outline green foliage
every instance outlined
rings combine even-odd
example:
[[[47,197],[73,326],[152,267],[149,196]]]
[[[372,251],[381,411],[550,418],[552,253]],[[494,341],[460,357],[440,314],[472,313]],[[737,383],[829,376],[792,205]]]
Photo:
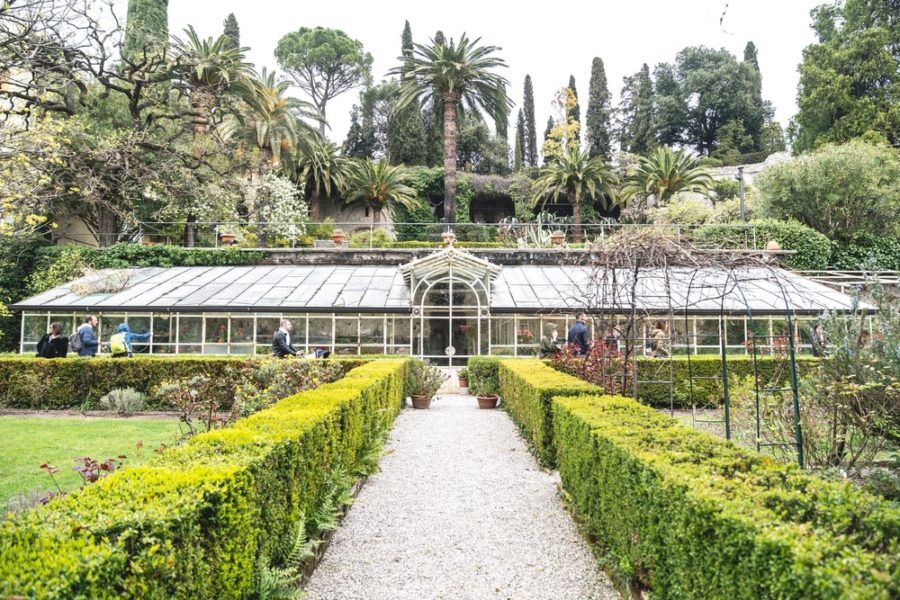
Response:
[[[520,108],[517,114],[516,133],[514,151],[514,171],[517,172],[521,171],[525,165],[525,125],[522,111]]]
[[[570,90],[574,99],[574,103],[568,111],[567,116],[567,121],[572,122],[581,123],[581,110],[578,101],[578,95],[574,75],[571,75],[568,83],[567,89]],[[580,141],[580,129],[575,132],[574,137],[577,141]]]
[[[227,40],[227,47],[235,50],[240,48],[240,30],[238,22],[234,14],[230,12],[223,24],[223,34]]]
[[[703,202],[693,198],[680,198],[676,195],[670,202],[661,207],[651,209],[648,213],[653,223],[690,225],[703,224],[709,221],[713,214],[713,209]]]
[[[650,151],[656,144],[654,120],[654,97],[653,84],[648,66],[645,62],[640,70],[633,75],[624,77],[620,103],[617,110],[616,137],[622,151],[638,154],[644,154]]]
[[[767,207],[773,217],[784,219],[794,219],[832,238],[847,238],[862,233],[877,235],[900,235],[900,191],[896,183],[900,180],[900,150],[883,145],[872,145],[857,140],[843,145],[828,145],[810,154],[801,156],[792,161],[768,167],[756,178],[755,183],[765,198]]]
[[[500,359],[496,357],[478,356],[473,356],[468,359],[467,366],[469,377],[469,387],[473,392],[492,393],[499,393],[500,386],[499,381],[499,363]]]
[[[594,57],[592,62],[588,104],[585,119],[585,135],[588,146],[588,152],[591,157],[602,156],[608,159],[611,153],[611,134],[610,130],[611,108],[611,95],[609,91],[603,60],[599,57]]]
[[[591,538],[598,541],[617,570],[654,596],[686,598],[841,598],[849,592],[860,598],[888,598],[898,594],[897,558],[900,548],[900,512],[895,506],[852,488],[847,483],[831,483],[806,474],[794,465],[782,465],[763,455],[740,448],[720,438],[690,429],[658,411],[625,398],[609,396],[560,397],[553,400],[553,438],[563,483]]]
[[[29,295],[29,275],[35,271],[41,255],[41,250],[46,244],[42,239],[13,239],[0,239],[0,306],[5,306],[21,300]],[[15,318],[5,310],[0,310],[0,348],[7,351],[15,349],[19,336],[21,324],[21,320]]]
[[[263,564],[281,564],[295,546],[297,522],[321,509],[339,466],[351,471],[401,409],[407,365],[405,360],[377,360],[351,371],[341,380],[286,398],[268,409],[236,422],[233,426],[193,437],[183,446],[167,450],[147,466],[121,470],[99,483],[0,525],[0,594],[5,596],[246,598],[255,588]]]
[[[411,395],[424,396],[430,398],[436,393],[443,383],[445,378],[444,373],[440,368],[428,365],[421,360],[416,359],[408,369],[406,385],[406,392]]]
[[[524,127],[523,148],[524,166],[529,167],[538,167],[538,146],[535,111],[533,85],[531,77],[528,73],[524,81],[523,104],[523,111]]]
[[[126,22],[123,56],[128,60],[140,65],[144,60],[144,55],[163,54],[168,44],[168,0],[129,0]]]
[[[363,231],[352,234],[349,241],[349,246],[352,248],[388,248],[393,246],[393,241],[389,232],[385,229],[376,229],[372,231]]]
[[[878,236],[867,234],[860,234],[850,239],[832,241],[832,248],[829,263],[829,268],[849,270],[891,270],[900,271],[900,236]]]
[[[355,163],[350,171],[347,183],[345,202],[349,204],[358,203],[363,203],[373,210],[375,222],[379,222],[382,211],[386,210],[389,214],[393,214],[395,207],[402,206],[408,210],[415,210],[419,202],[415,189],[407,185],[408,175],[405,167],[392,165],[384,161],[376,162],[367,159]]]
[[[273,367],[273,378],[288,369],[295,385],[334,379],[341,374],[345,366],[349,368],[362,361],[282,361],[266,358],[241,358],[198,356],[154,357],[136,356],[128,360],[105,358],[71,358],[50,360],[27,357],[0,357],[0,404],[5,407],[47,410],[84,408],[96,405],[100,399],[114,389],[131,388],[143,394],[153,394],[165,381],[184,382],[196,377],[203,377],[210,383],[205,390],[224,409],[231,407],[237,390],[241,399],[249,399],[252,386],[259,395],[275,384],[259,385],[269,366]],[[152,410],[166,407],[158,396],[149,396],[145,409]]]
[[[772,219],[763,219],[750,222],[755,230],[756,249],[764,249],[768,241],[774,240],[785,250],[793,250],[795,254],[785,256],[783,260],[787,266],[801,270],[822,270],[827,268],[831,249],[831,242],[822,234],[796,221],[780,221]],[[707,225],[695,231],[696,242],[705,247],[727,248],[741,248],[753,243],[752,232],[747,233],[746,243],[744,231],[733,226]]]
[[[638,196],[654,195],[660,205],[664,204],[677,192],[694,192],[707,195],[714,182],[707,169],[698,162],[698,160],[682,149],[674,150],[666,145],[657,148],[647,156],[641,158],[635,173],[630,174],[627,183],[622,191],[622,195],[627,198]]]
[[[324,118],[328,101],[356,86],[370,81],[373,57],[363,49],[362,43],[347,36],[343,31],[321,27],[302,27],[298,30],[287,34],[278,41],[275,52],[280,67],[289,74],[296,85],[308,94],[314,104]],[[324,134],[325,122],[320,123],[320,133]]]
[[[898,5],[892,0],[848,0],[842,3],[824,4],[812,11],[813,26],[819,42],[806,47],[799,69],[797,133],[793,148],[797,152],[809,151],[828,143],[842,143],[861,136],[881,138],[896,146],[900,140],[900,109],[897,102],[900,85],[900,25],[897,18]]]
[[[570,375],[562,373],[540,361],[523,359],[504,359],[499,361],[499,392],[505,407],[513,419],[522,430],[525,437],[533,443],[534,452],[542,464],[553,467],[555,459],[555,448],[553,438],[551,399],[558,396],[598,393],[599,388]]]
[[[716,201],[719,202],[733,198],[737,198],[739,194],[740,183],[733,179],[722,179],[718,180],[715,180],[712,187],[712,191],[714,192]]]
[[[79,246],[48,246],[37,249],[33,269],[18,271],[18,276],[28,284],[27,294],[36,294],[81,276],[87,271],[99,269],[120,269],[155,266],[160,267],[187,266],[231,266],[255,264],[265,255],[261,252],[245,251],[234,249],[193,249],[162,245],[146,246],[135,244],[120,244],[107,248],[98,248]],[[23,300],[24,294],[15,299]]]

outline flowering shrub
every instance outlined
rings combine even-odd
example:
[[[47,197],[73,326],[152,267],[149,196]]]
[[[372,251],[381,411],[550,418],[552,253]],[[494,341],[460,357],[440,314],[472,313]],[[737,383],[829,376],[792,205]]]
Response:
[[[615,342],[608,344],[602,339],[596,337],[591,344],[591,349],[585,357],[579,357],[574,345],[568,343],[554,359],[554,366],[559,370],[577,377],[603,389],[605,394],[619,394],[626,393],[630,388],[633,379],[634,365],[632,361],[626,361]]]

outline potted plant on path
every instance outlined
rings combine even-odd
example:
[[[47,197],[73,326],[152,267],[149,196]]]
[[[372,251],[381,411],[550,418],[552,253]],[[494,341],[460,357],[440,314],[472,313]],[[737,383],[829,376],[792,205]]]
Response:
[[[459,379],[460,393],[466,394],[469,386],[469,380],[468,370],[465,366],[458,371],[457,375]]]
[[[426,409],[430,407],[434,395],[443,383],[444,375],[440,368],[427,365],[422,361],[416,361],[410,369],[407,381],[407,389],[414,409]]]
[[[499,400],[498,390],[494,379],[483,377],[478,380],[474,387],[474,392],[480,409],[491,409],[496,408]]]

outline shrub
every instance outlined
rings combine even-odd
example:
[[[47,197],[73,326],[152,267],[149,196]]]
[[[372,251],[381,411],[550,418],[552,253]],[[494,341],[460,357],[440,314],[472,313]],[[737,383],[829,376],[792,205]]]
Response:
[[[328,483],[339,470],[352,471],[401,409],[407,360],[378,360],[352,370],[343,379],[288,398],[229,427],[198,435],[182,446],[165,451],[150,464],[122,470],[100,482],[0,525],[0,596],[65,597],[140,597],[249,598],[265,565],[284,560],[294,545],[297,524],[334,494]]]
[[[116,413],[120,415],[127,416],[142,411],[146,400],[146,395],[131,388],[126,388],[122,389],[114,389],[100,399],[100,405],[105,409]]]
[[[500,359],[496,357],[474,356],[468,359],[467,365],[469,373],[469,388],[474,392],[481,390],[493,390],[493,393],[499,393],[499,363]]]
[[[385,248],[389,247],[393,241],[389,232],[384,229],[376,229],[373,231],[363,231],[352,234],[349,241],[350,248]]]
[[[411,395],[422,396],[430,398],[436,393],[443,383],[445,378],[444,373],[440,368],[427,365],[423,360],[415,359],[408,371],[406,386],[407,393]]]
[[[890,236],[877,236],[862,234],[848,240],[833,241],[829,263],[829,268],[848,270],[900,270],[900,237]]]
[[[771,219],[755,220],[750,223],[755,230],[756,249],[764,249],[769,240],[776,240],[784,250],[792,250],[796,253],[784,257],[785,264],[790,267],[802,270],[822,270],[827,268],[831,249],[831,245],[827,237],[796,221],[785,222]],[[745,247],[744,233],[739,227],[716,225],[707,225],[698,229],[695,234],[698,245],[705,247],[713,247],[727,249]],[[752,231],[746,235],[752,236]],[[752,237],[747,240],[752,243]]]
[[[771,216],[782,219],[794,219],[832,238],[850,237],[860,233],[896,235],[900,234],[900,190],[897,185],[900,175],[900,151],[889,146],[855,141],[841,145],[828,145],[812,153],[797,157],[792,161],[767,167],[755,180],[755,184],[764,195]]]
[[[554,466],[555,453],[552,435],[552,421],[551,400],[554,396],[575,395],[600,392],[598,388],[574,377],[560,372],[540,361],[524,359],[507,359],[499,361],[499,373],[500,393],[505,407],[526,437],[532,441],[535,453],[541,463],[547,466]]]
[[[586,396],[553,398],[553,433],[561,479],[588,531],[622,573],[660,597],[685,598],[890,598],[900,593],[900,512],[896,507],[844,484],[828,482],[710,435],[689,429],[663,414],[625,398]]]
[[[660,224],[695,225],[706,223],[712,217],[713,209],[706,203],[697,199],[676,194],[666,205],[649,210],[648,215],[653,223]]]
[[[0,357],[0,405],[11,408],[70,409],[94,406],[102,396],[117,388],[132,388],[141,393],[152,394],[164,380],[184,381],[196,376],[206,376],[213,384],[208,391],[219,405],[227,410],[232,404],[236,389],[256,370],[275,359],[198,356],[154,357],[137,356],[126,360],[106,358],[71,358],[51,360],[17,356],[13,357]],[[328,361],[279,361],[279,368],[289,368],[292,364],[302,369],[308,369],[321,380],[330,369],[326,364],[337,364],[347,368],[358,365],[366,359],[355,357],[351,359],[332,359]],[[145,406],[149,409],[165,408],[159,399],[151,396]]]

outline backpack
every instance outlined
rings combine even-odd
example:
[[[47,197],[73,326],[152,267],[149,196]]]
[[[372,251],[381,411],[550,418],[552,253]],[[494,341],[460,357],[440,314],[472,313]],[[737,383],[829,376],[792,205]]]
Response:
[[[82,333],[80,329],[76,329],[69,337],[69,351],[77,353],[83,348],[83,344]]]
[[[110,339],[110,354],[117,355],[127,354],[128,350],[126,342],[126,332],[121,332],[113,335]]]

